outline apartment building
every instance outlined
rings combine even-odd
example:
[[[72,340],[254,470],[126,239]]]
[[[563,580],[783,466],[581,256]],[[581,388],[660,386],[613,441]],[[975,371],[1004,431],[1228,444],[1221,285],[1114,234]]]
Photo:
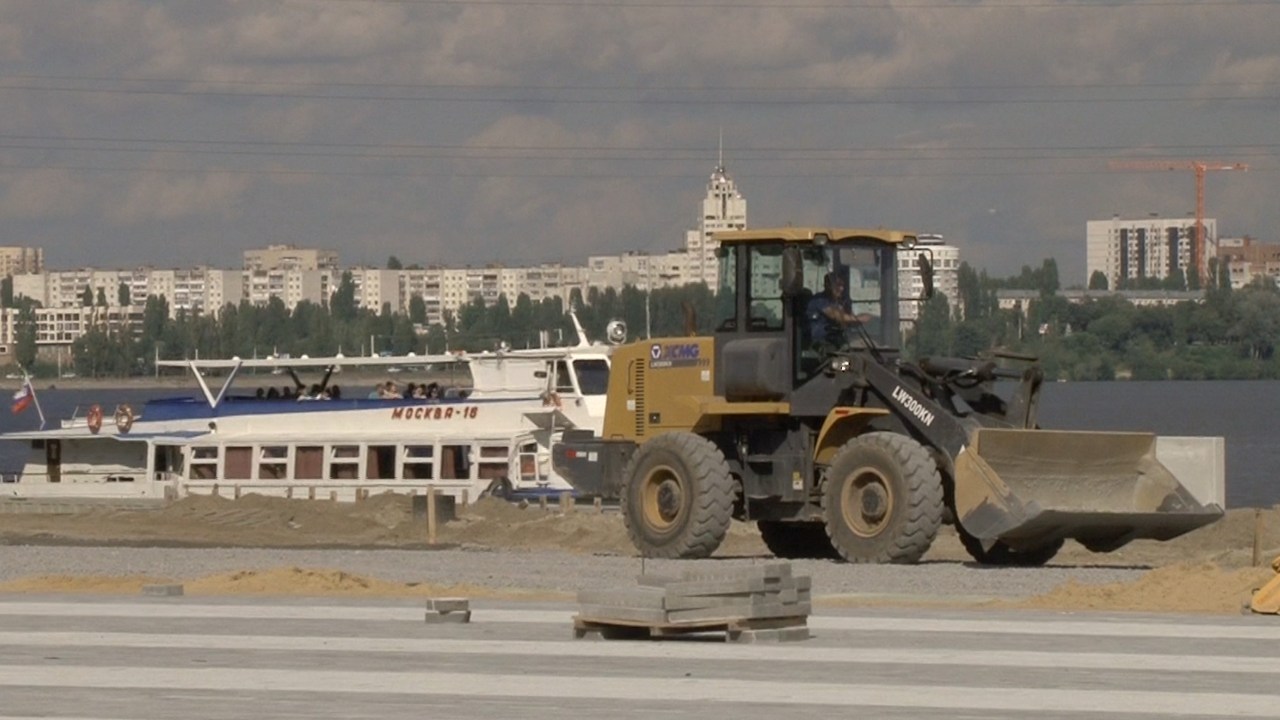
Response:
[[[1108,288],[1116,289],[1123,280],[1146,278],[1163,279],[1180,270],[1185,278],[1198,275],[1205,265],[1203,260],[1197,268],[1195,234],[1195,220],[1191,218],[1158,218],[1124,219],[1116,216],[1109,220],[1087,221],[1086,226],[1086,277],[1091,279],[1095,272],[1101,272],[1107,278]],[[1204,222],[1206,239],[1205,248],[1207,257],[1212,257],[1217,239],[1216,220],[1206,218]]]
[[[0,246],[0,277],[42,272],[44,268],[43,248],[33,247]]]

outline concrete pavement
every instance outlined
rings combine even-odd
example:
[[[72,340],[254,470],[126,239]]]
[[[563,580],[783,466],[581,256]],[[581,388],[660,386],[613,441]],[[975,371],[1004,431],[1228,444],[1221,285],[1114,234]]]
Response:
[[[1011,718],[1280,716],[1280,691],[1273,679],[1280,655],[1280,626],[1273,618],[1085,614],[897,609],[827,610],[811,618],[814,638],[800,643],[740,645],[694,640],[644,642],[571,640],[572,605],[473,604],[470,625],[426,624],[421,602],[277,599],[135,598],[0,596],[0,720],[38,716],[82,720],[173,717],[440,718],[692,717],[777,718],[850,716],[896,718],[929,716]]]

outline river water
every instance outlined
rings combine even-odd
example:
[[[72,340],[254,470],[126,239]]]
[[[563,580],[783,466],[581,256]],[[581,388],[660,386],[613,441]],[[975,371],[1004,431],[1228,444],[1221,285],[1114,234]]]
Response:
[[[1280,436],[1274,423],[1280,403],[1280,381],[1168,381],[1164,382],[1079,382],[1046,384],[1041,395],[1040,426],[1055,429],[1151,431],[1163,435],[1209,435],[1226,437],[1227,502],[1229,507],[1269,506],[1280,503],[1280,480],[1276,477],[1280,462]],[[191,394],[185,389],[131,389],[39,390],[37,395],[51,427],[80,408],[98,403],[109,413],[120,403],[130,403],[136,410],[147,398]],[[18,416],[0,409],[0,432],[35,429],[39,422],[34,406]],[[11,470],[21,467],[26,445],[0,441],[0,469]]]

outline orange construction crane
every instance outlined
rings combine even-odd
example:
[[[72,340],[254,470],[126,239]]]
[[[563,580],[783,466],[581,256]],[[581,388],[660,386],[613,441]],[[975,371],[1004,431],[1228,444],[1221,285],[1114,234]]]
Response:
[[[1205,174],[1209,171],[1248,170],[1248,165],[1241,163],[1225,163],[1190,160],[1147,160],[1131,159],[1129,160],[1114,160],[1109,163],[1111,168],[1115,170],[1165,171],[1182,170],[1191,170],[1195,173],[1196,193],[1195,220],[1195,241],[1192,249],[1193,255],[1192,264],[1196,269],[1203,288],[1207,266],[1205,251],[1204,204],[1204,188]]]

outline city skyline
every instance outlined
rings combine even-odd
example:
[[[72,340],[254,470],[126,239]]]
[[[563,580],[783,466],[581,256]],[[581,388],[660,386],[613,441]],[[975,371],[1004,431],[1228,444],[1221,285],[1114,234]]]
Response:
[[[1006,276],[1052,256],[1067,282],[1085,282],[1085,221],[1114,215],[1189,217],[1196,204],[1192,173],[1112,170],[1117,158],[1248,163],[1249,172],[1215,173],[1206,180],[1206,206],[1222,236],[1276,240],[1280,209],[1274,202],[1280,55],[1269,30],[1280,21],[1280,5],[1252,0],[1129,2],[994,0],[839,4],[773,0],[675,4],[630,0],[590,4],[554,1],[186,3],[88,0],[68,4],[18,0],[0,7],[0,37],[8,38],[0,88],[7,110],[0,136],[0,227],[5,245],[43,247],[47,266],[231,267],[246,249],[278,244],[334,249],[352,265],[382,266],[388,256],[431,265],[537,264],[638,251],[656,255],[678,247],[697,220],[688,204],[721,156],[752,204],[751,225],[881,226],[944,234],[972,265]]]

